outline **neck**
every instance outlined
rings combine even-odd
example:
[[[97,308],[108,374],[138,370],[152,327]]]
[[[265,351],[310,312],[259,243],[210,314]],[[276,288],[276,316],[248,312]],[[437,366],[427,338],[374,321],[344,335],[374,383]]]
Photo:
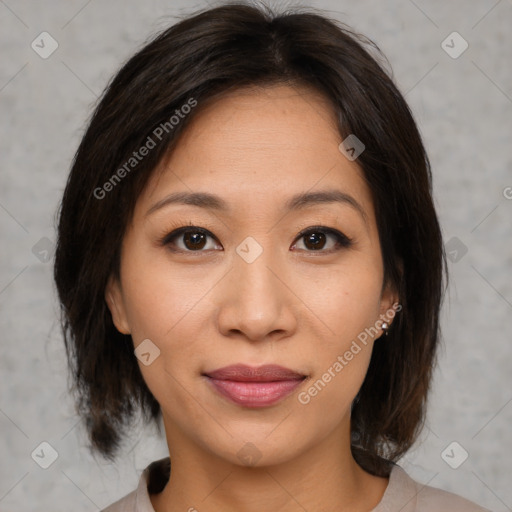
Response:
[[[246,466],[229,461],[201,448],[176,427],[166,423],[168,445],[180,449],[171,451],[171,478],[161,493],[150,496],[155,512],[199,511],[218,512],[234,511],[241,512],[259,512],[263,510],[271,512],[302,512],[306,510],[342,510],[346,512],[359,512],[371,510],[380,502],[387,486],[388,479],[373,476],[362,469],[354,460],[350,451],[349,421],[345,426],[333,432],[316,444],[292,459],[270,465]]]

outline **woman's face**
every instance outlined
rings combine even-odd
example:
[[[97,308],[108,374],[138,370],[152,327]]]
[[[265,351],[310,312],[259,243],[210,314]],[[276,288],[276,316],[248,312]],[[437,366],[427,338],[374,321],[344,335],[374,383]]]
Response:
[[[383,289],[383,264],[371,195],[356,160],[350,162],[338,148],[341,141],[330,108],[315,92],[278,85],[267,89],[242,89],[207,106],[190,124],[170,158],[151,179],[144,193],[140,196],[122,245],[120,282],[111,280],[105,294],[117,329],[131,334],[139,357],[138,363],[147,385],[161,406],[171,455],[186,446],[237,464],[262,465],[284,462],[329,439],[349,449],[350,406],[366,375],[374,340],[382,334],[379,317],[389,311],[396,299],[391,290]],[[265,383],[234,383],[229,379],[215,380],[207,376],[217,369],[239,364],[255,367],[272,364],[288,368],[304,378],[287,377],[279,384],[268,384],[278,376],[266,376]],[[209,194],[210,198],[185,199],[192,194]],[[178,192],[183,200],[167,201]],[[187,232],[170,234],[183,226]]]

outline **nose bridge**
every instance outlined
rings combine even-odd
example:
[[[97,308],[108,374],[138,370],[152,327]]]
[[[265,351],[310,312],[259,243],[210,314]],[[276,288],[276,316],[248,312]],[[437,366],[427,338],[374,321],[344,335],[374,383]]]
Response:
[[[278,283],[274,274],[270,269],[278,272],[279,264],[276,257],[275,251],[268,247],[264,249],[261,245],[256,246],[257,242],[245,241],[236,248],[236,256],[233,262],[235,275],[237,280],[245,290],[245,293],[269,293],[269,301],[279,291],[274,288],[278,287]]]
[[[252,340],[263,338],[273,331],[290,331],[293,327],[295,321],[289,302],[292,298],[277,275],[282,267],[275,252],[270,248],[265,247],[253,238],[247,237],[235,250],[232,263],[233,267],[226,287],[222,290],[221,305],[219,315],[219,326],[225,335],[232,331],[240,331]]]
[[[247,237],[236,249],[236,255],[233,262],[235,278],[237,283],[237,287],[242,295],[237,297],[239,301],[249,298],[249,302],[253,302],[252,306],[262,310],[279,307],[280,302],[284,299],[279,281],[275,277],[274,273],[279,271],[279,262],[275,251],[267,243],[265,247],[251,237]]]

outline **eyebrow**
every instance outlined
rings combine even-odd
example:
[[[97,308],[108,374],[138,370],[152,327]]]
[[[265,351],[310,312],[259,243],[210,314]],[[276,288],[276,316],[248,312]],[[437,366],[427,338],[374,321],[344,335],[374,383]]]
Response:
[[[339,190],[325,190],[321,191],[300,193],[288,199],[284,205],[285,211],[294,211],[303,209],[314,205],[338,203],[349,205],[361,215],[366,224],[367,222],[367,215],[364,209],[358,201],[350,195]],[[210,193],[202,192],[177,192],[169,195],[160,200],[151,207],[146,213],[147,216],[160,209],[172,204],[177,204],[190,205],[221,212],[229,212],[230,208],[227,202],[219,196]]]

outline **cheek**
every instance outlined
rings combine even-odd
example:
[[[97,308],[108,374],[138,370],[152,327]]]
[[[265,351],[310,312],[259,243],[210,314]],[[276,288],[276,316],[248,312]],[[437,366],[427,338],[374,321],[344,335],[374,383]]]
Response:
[[[332,309],[328,311],[330,322],[329,326],[335,333],[322,341],[322,345],[315,353],[315,371],[308,385],[296,398],[303,407],[311,427],[316,431],[327,432],[342,422],[344,417],[350,413],[351,404],[364,381],[368,368],[373,348],[373,338],[369,333],[369,328],[374,324],[378,309],[378,299],[371,300],[365,295],[342,293],[337,296],[333,294],[333,300],[329,305]]]
[[[310,297],[313,311],[318,312],[319,319],[328,327],[328,335],[322,338],[321,346],[315,353],[315,366],[316,372],[302,402],[315,403],[314,407],[319,407],[318,411],[322,410],[329,416],[339,419],[354,398],[363,382],[367,371],[373,347],[373,341],[376,334],[375,324],[379,317],[382,278],[379,265],[370,266],[358,264],[331,274],[328,284],[318,293]]]
[[[370,261],[366,265],[362,258],[359,262],[332,270],[327,272],[319,278],[315,287],[306,289],[306,281],[302,293],[307,298],[307,304],[310,308],[327,327],[328,335],[325,340],[325,347],[327,352],[343,350],[346,344],[370,327],[379,319],[382,279],[380,266]]]
[[[122,271],[123,288],[125,300],[125,306],[133,337],[136,342],[146,338],[173,343],[174,333],[179,330],[182,324],[186,323],[189,329],[201,323],[197,310],[202,300],[215,281],[215,276],[210,272],[195,268],[177,269],[173,267],[164,251],[139,250],[135,249],[123,264]]]
[[[210,287],[191,280],[191,275],[170,271],[170,265],[153,257],[153,261],[146,256],[135,257],[135,252],[129,262],[127,260],[123,270],[125,305],[135,347],[148,338],[158,347],[159,355],[147,366],[140,359],[138,364],[146,384],[164,411],[181,411],[180,414],[191,419],[199,414],[194,402],[184,390],[191,389],[190,383],[196,377],[201,351],[199,346],[203,337],[201,333],[204,328],[204,314],[201,310],[206,303],[202,298]]]
[[[183,269],[177,269],[171,265],[165,251],[155,251],[138,249],[136,244],[132,244],[133,250],[123,263],[122,270],[122,277],[125,308],[130,326],[135,347],[148,338],[159,348],[160,354],[148,367],[139,361],[139,366],[148,386],[160,403],[171,401],[173,407],[187,408],[189,402],[175,403],[183,393],[180,389],[180,383],[187,386],[197,375],[204,352],[206,321],[211,314],[208,294],[219,280],[220,274],[191,265]]]

